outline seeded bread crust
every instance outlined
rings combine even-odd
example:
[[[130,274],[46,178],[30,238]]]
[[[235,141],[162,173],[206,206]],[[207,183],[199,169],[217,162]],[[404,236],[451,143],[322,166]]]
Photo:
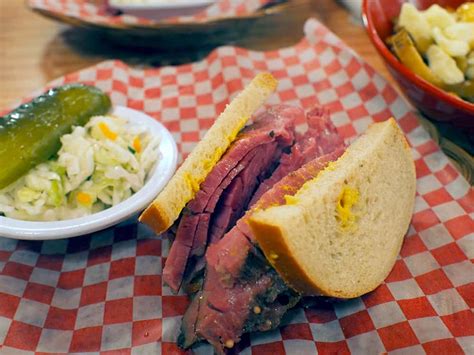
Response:
[[[244,127],[250,117],[263,105],[266,100],[275,90],[277,86],[277,80],[269,73],[259,73],[250,83],[226,108],[216,120],[204,137],[197,145],[176,172],[172,178],[150,206],[145,210],[139,218],[140,222],[146,223],[157,233],[162,233],[172,226],[187,203],[193,198],[199,189],[199,185],[203,182],[214,166],[232,143],[240,130]]]
[[[265,256],[290,287],[305,295],[323,295],[340,298],[353,298],[372,291],[387,277],[395,262],[410,222],[414,206],[416,183],[415,167],[409,146],[403,134],[394,120],[372,125],[364,135],[351,145],[339,159],[303,185],[296,195],[288,200],[290,204],[254,211],[249,220],[249,224]],[[356,191],[358,195],[353,206],[341,204],[343,191]],[[338,214],[338,204],[346,209],[347,216],[354,215],[353,223],[343,224],[344,217]]]

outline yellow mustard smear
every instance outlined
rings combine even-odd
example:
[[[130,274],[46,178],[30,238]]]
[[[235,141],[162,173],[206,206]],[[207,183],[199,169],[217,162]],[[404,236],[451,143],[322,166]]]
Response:
[[[183,174],[183,177],[186,183],[191,189],[195,194],[198,190],[199,192],[200,185],[204,180],[207,175],[207,174],[202,178],[200,179],[193,176],[188,172],[187,172]],[[219,160],[222,155],[222,149],[218,148],[215,152],[213,156],[211,158],[203,160],[202,164],[204,169],[208,174]]]
[[[239,123],[237,128],[229,135],[228,140],[229,144],[231,144],[235,139],[239,133],[244,127],[247,121],[248,121],[248,117],[242,117]]]
[[[323,171],[334,171],[336,167],[336,162],[338,161],[332,161],[330,162],[329,162]],[[316,178],[318,177],[317,175]]]
[[[345,185],[338,197],[336,205],[336,217],[339,222],[342,229],[346,230],[354,226],[356,220],[356,216],[353,212],[352,209],[359,200],[359,191],[355,188]],[[338,160],[328,163],[326,167],[322,170],[313,178],[306,181],[295,195],[285,195],[284,197],[286,205],[295,205],[299,203],[299,196],[304,194],[311,184],[315,183],[324,173],[336,170]]]
[[[336,217],[338,220],[342,229],[347,229],[353,226],[356,219],[355,215],[352,211],[353,206],[358,202],[359,198],[359,191],[346,185],[345,185],[342,190],[338,198],[336,206]]]
[[[202,165],[203,163],[203,167],[206,172],[210,172],[219,160],[223,154],[223,151],[220,147],[215,150],[213,155],[211,158],[203,160]],[[198,179],[190,174],[189,172],[188,172],[184,174],[184,179],[189,187],[190,187],[195,194],[198,190],[199,192],[200,184],[204,181],[205,177],[202,179]]]
[[[218,147],[214,152],[214,154],[211,158],[203,160],[203,166],[206,171],[210,171],[220,159],[223,154],[223,152],[222,148]]]
[[[299,200],[297,196],[305,193],[311,184],[315,183],[322,175],[325,172],[329,171],[333,171],[335,170],[337,161],[332,161],[327,164],[327,165],[323,170],[319,171],[319,173],[313,178],[308,180],[303,184],[295,195],[286,195],[284,196],[285,202],[287,205],[293,205],[298,204]],[[291,187],[286,187],[286,186],[282,188],[290,191]]]
[[[183,177],[186,183],[192,190],[195,194],[198,190],[199,192],[200,185],[204,180],[208,173],[213,169],[215,165],[220,159],[225,152],[225,150],[220,147],[217,147],[214,152],[213,156],[208,159],[203,160],[202,163],[203,168],[206,172],[205,176],[201,178],[196,178],[192,176],[189,172],[184,173]],[[228,136],[228,141],[229,145],[232,144],[235,139],[244,126],[248,119],[244,116],[239,123],[238,127],[232,132]]]
[[[183,177],[186,183],[190,188],[192,191],[196,193],[198,191],[199,191],[200,184],[189,172],[185,172],[187,173],[184,173]]]
[[[285,195],[284,197],[286,205],[294,205],[298,203],[298,198],[293,195]]]

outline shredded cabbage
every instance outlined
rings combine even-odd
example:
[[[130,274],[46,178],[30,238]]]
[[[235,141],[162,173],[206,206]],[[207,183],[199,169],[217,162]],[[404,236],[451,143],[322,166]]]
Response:
[[[128,198],[142,188],[152,169],[160,158],[160,137],[152,136],[144,126],[132,125],[121,117],[109,116],[94,116],[84,127],[75,127],[72,132],[61,137],[62,146],[55,158],[32,169],[24,176],[0,191],[0,213],[11,218],[35,221],[43,221],[64,220],[86,216],[113,206]]]

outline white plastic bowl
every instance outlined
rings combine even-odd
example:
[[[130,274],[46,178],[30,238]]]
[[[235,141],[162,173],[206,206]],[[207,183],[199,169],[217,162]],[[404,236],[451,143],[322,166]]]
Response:
[[[114,206],[100,212],[80,218],[60,221],[37,222],[25,221],[4,217],[0,217],[0,237],[30,240],[49,240],[67,238],[82,235],[107,228],[120,222],[132,216],[145,208],[156,197],[172,176],[176,168],[178,154],[176,144],[171,134],[163,125],[144,113],[129,108],[117,106],[113,109],[112,114],[125,118],[130,122],[147,126],[151,133],[161,137],[160,147],[161,159],[154,168],[144,186],[129,198]]]
[[[184,16],[191,16],[205,9],[216,2],[216,0],[137,0],[133,1],[119,0],[109,0],[108,3],[111,8],[117,9],[126,14],[150,19],[158,21],[171,17]]]

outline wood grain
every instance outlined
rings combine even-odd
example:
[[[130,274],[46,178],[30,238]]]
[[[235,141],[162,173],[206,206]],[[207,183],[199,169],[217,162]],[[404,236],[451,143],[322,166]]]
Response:
[[[220,29],[208,34],[214,41],[192,38],[179,47],[181,42],[164,38],[145,40],[139,38],[125,39],[117,36],[115,30],[110,33],[87,30],[62,24],[45,18],[29,10],[22,0],[0,0],[0,113],[18,104],[19,100],[57,77],[82,69],[108,59],[120,59],[131,65],[143,67],[180,64],[198,60],[206,56],[216,45],[216,37],[231,44],[255,50],[270,50],[293,45],[303,37],[303,27],[305,20],[311,17],[317,18],[347,43],[381,74],[398,88],[369,39],[359,19],[354,19],[336,0],[290,0],[296,5],[279,14],[260,18],[250,22],[243,28],[237,25],[226,33]],[[462,131],[439,123],[434,123],[440,137],[439,143],[443,147],[452,147],[451,140],[472,154],[474,150],[474,139]],[[450,157],[460,155],[458,162],[469,162],[471,172],[474,168],[473,157],[462,149],[449,149],[444,149]],[[473,180],[473,174],[465,174]],[[447,144],[442,143],[448,138]],[[133,48],[129,44],[136,44]]]
[[[211,48],[186,49],[169,51],[150,48],[130,49],[103,38],[101,34],[72,28],[44,18],[30,11],[22,0],[0,0],[0,112],[15,104],[18,100],[56,77],[84,68],[107,59],[121,59],[132,65],[147,65],[176,64],[201,58],[209,52]],[[354,21],[346,10],[332,0],[317,0],[306,6],[297,7],[293,12],[256,20],[246,32],[234,39],[233,43],[239,46],[260,50],[276,49],[294,44],[301,39],[304,21],[310,17],[318,18],[357,51],[387,79],[392,80],[369,40],[362,26]]]

